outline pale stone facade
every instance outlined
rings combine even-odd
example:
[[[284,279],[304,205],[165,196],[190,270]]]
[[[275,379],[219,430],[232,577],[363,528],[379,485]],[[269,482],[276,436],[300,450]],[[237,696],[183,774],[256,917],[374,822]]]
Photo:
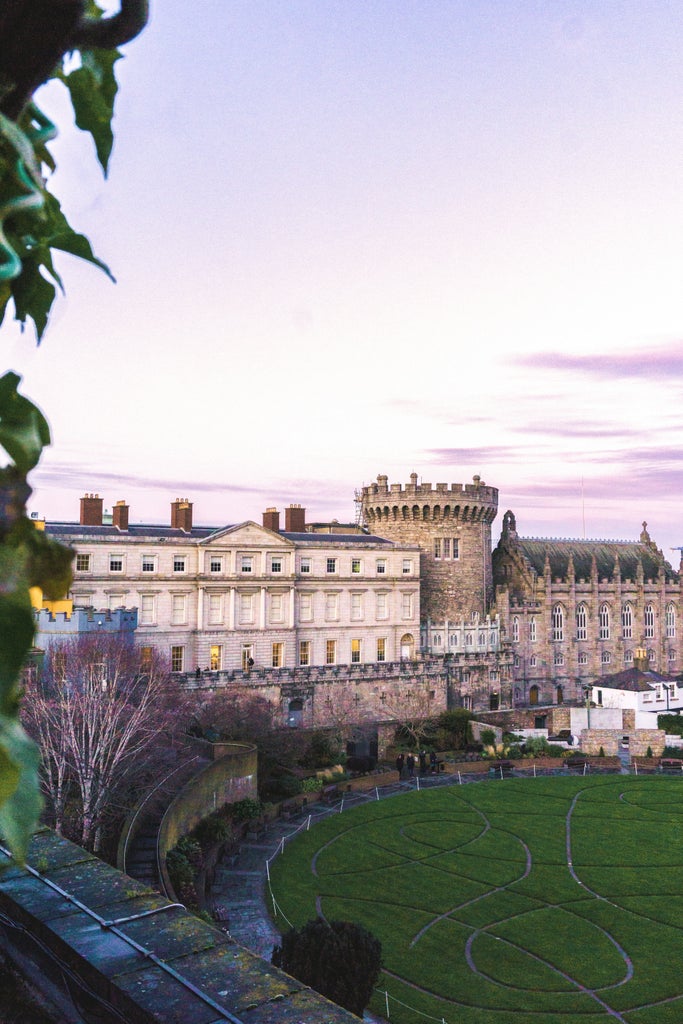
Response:
[[[415,658],[419,649],[419,549],[363,534],[341,535],[305,532],[303,510],[293,507],[289,530],[280,531],[278,515],[270,509],[263,517],[275,529],[248,522],[222,528],[192,527],[190,502],[175,502],[170,527],[129,525],[118,504],[112,524],[93,522],[45,524],[48,534],[76,549],[71,597],[75,606],[111,609],[126,607],[138,609],[137,643],[160,648],[170,657],[175,671],[252,669],[391,662]],[[92,511],[93,495],[82,518],[98,520],[98,510]]]

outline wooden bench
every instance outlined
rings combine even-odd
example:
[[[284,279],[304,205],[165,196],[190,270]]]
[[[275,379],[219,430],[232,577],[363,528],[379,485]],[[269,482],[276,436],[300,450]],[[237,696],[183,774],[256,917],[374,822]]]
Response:
[[[681,774],[683,771],[683,760],[675,758],[660,758],[659,770],[663,773],[668,774]]]

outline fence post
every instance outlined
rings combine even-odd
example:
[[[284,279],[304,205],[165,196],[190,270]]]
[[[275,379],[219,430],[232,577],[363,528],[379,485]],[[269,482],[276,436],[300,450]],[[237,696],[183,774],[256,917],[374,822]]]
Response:
[[[463,785],[462,784],[462,780],[460,770],[458,770],[458,776],[459,784]]]
[[[388,1020],[390,1017],[389,1000],[389,996],[388,991],[385,990],[386,1015]]]
[[[312,815],[309,814],[306,827],[306,831],[310,830]]]
[[[266,869],[267,879],[270,884],[269,860],[270,859],[266,859],[265,863],[266,865]]]
[[[420,787],[420,780],[419,776],[416,776],[416,788],[419,793]]]
[[[376,785],[375,789],[376,795],[376,800],[378,801],[380,800],[379,791],[378,787]]]
[[[534,778],[536,778],[536,766],[534,762],[533,766],[533,770]]]

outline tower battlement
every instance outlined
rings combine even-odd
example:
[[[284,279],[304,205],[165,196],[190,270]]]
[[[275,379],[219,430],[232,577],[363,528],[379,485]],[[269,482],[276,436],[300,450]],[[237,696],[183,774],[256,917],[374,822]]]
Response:
[[[458,520],[462,522],[479,522],[492,523],[496,516],[498,507],[498,489],[486,486],[479,476],[475,475],[471,484],[455,483],[418,483],[418,474],[412,473],[408,485],[388,484],[388,476],[379,474],[375,483],[362,487],[361,496],[364,518],[368,525],[389,520]]]

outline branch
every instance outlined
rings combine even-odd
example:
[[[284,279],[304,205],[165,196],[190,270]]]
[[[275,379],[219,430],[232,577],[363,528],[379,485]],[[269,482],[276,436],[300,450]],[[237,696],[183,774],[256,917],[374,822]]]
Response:
[[[119,13],[113,17],[98,19],[82,17],[76,26],[70,41],[71,46],[78,49],[87,48],[111,49],[116,48],[132,40],[140,33],[147,23],[149,14],[148,0],[120,0],[121,4]]]

